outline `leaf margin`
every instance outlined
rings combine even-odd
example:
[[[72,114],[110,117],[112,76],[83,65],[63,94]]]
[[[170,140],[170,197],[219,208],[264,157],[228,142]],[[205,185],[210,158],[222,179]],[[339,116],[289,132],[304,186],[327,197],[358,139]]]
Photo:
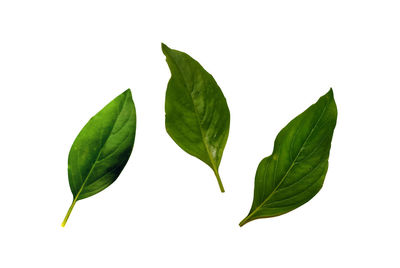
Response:
[[[71,147],[68,158],[68,175],[69,179],[70,189],[73,195],[73,200],[63,221],[61,225],[64,228],[77,201],[90,197],[99,193],[107,188],[116,181],[120,174],[123,170],[128,162],[130,158],[134,145],[136,133],[136,108],[133,100],[132,95],[130,88],[129,88],[110,101],[99,111],[93,116],[89,120],[83,127],[79,132],[74,141]],[[79,140],[82,135],[92,127],[90,124],[96,117],[109,108],[109,105],[114,103],[117,99],[123,97],[124,97],[123,104],[117,115],[114,119],[113,125],[108,135],[97,154],[95,161],[91,163],[91,167],[79,188],[78,192],[75,192],[71,183],[71,176],[70,158],[73,151],[74,146],[76,146],[76,142],[83,142]],[[104,149],[107,144],[109,138],[113,135],[119,131],[114,132],[115,125],[119,119],[127,102],[130,102],[131,106],[131,110],[128,119],[124,122],[120,128],[121,130],[125,125],[126,123],[133,119],[133,123],[134,127],[132,133],[128,133],[127,137],[133,137],[129,145],[128,143],[128,151],[124,152],[127,153],[126,161],[120,165],[115,167],[121,170],[119,172],[116,176],[114,180],[108,184],[103,186],[96,190],[91,193],[86,193],[86,195],[81,198],[81,193],[84,189],[96,166],[98,164],[109,156],[108,154],[105,158],[99,159],[102,155]],[[107,171],[106,175],[111,171]],[[110,156],[111,155],[115,152],[111,152]],[[117,149],[120,148],[118,144]]]
[[[197,124],[200,131],[202,140],[202,144],[207,154],[209,162],[206,161],[188,149],[184,147],[181,143],[172,133],[167,123],[167,112],[166,115],[166,120],[165,124],[166,130],[169,135],[180,148],[188,154],[197,158],[209,166],[213,171],[217,179],[218,184],[222,193],[226,191],[225,190],[219,173],[219,167],[226,144],[229,136],[230,124],[230,113],[228,105],[225,97],[221,89],[217,83],[212,75],[195,59],[186,53],[178,50],[172,49],[163,43],[161,43],[162,52],[166,56],[166,60],[168,65],[171,72],[171,76],[169,80],[167,88],[166,104],[166,111],[167,109],[167,101],[168,91],[171,90],[170,87],[171,82],[176,78],[172,70],[173,66],[177,69],[180,74],[181,78],[186,89],[190,88],[186,83],[186,82],[181,70],[179,69],[179,65],[175,61],[174,56],[179,55],[184,57],[192,63],[190,64],[195,64],[202,72],[208,76],[208,78],[214,82],[218,92],[223,99],[227,110],[228,119],[227,117],[227,128],[225,133],[221,142],[222,146],[220,148],[221,153],[216,162],[212,156],[211,149],[210,149],[205,137],[200,118],[199,117],[198,112],[194,103],[193,97],[190,92],[187,92],[191,99],[194,113],[197,119]],[[176,55],[171,54],[175,53]]]
[[[251,207],[250,211],[246,217],[239,223],[240,228],[247,223],[257,219],[268,218],[280,216],[296,209],[310,201],[321,189],[325,179],[327,172],[329,164],[329,158],[332,140],[337,119],[337,108],[332,87],[330,90],[324,95],[319,98],[317,102],[308,107],[306,110],[299,114],[293,119],[283,128],[279,132],[275,139],[274,144],[273,152],[268,156],[262,159],[259,164],[257,168],[256,175],[254,190],[253,203]],[[326,166],[325,170],[322,176],[314,182],[321,180],[321,184],[315,193],[307,200],[301,202],[293,208],[289,210],[275,215],[267,216],[259,216],[253,217],[254,214],[267,203],[270,198],[274,196],[274,195],[293,167],[296,162],[295,158],[284,176],[275,188],[267,197],[267,198],[254,208],[254,204],[256,196],[256,190],[257,174],[262,166],[263,162],[273,158],[276,153],[276,149],[278,146],[278,141],[281,135],[289,128],[290,124],[294,122],[319,102],[325,98],[329,98],[325,108],[331,103],[333,104],[335,117],[333,121],[332,129],[332,133],[330,137],[329,147],[326,158],[315,166],[316,167],[325,162]],[[312,129],[304,143],[308,140],[308,138],[312,135],[313,129]],[[319,119],[315,124],[313,128],[319,123]],[[297,158],[300,155],[300,150],[296,157]],[[321,117],[324,112],[325,111],[321,112]],[[303,143],[302,147],[305,145]]]

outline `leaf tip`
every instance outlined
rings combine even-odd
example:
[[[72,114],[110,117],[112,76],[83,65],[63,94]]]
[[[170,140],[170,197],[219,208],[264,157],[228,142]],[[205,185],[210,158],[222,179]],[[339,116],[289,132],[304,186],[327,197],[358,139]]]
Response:
[[[334,95],[333,90],[331,87],[328,92],[324,95],[319,98],[321,99],[325,99],[329,101],[332,100],[334,100]]]
[[[333,97],[333,91],[332,87],[331,87],[327,94],[328,95],[332,97]]]
[[[132,93],[130,88],[129,88],[126,90],[121,94],[118,96],[124,96],[124,98],[131,99],[132,99]]]
[[[161,43],[161,47],[164,54],[168,53],[166,52],[170,50],[170,48],[166,45],[163,43]]]

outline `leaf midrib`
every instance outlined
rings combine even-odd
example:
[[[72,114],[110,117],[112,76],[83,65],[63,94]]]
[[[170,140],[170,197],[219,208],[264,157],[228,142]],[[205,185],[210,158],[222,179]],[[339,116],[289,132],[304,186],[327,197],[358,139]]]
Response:
[[[209,157],[212,168],[215,173],[218,173],[218,170],[211,156],[211,154],[207,145],[205,141],[205,136],[203,130],[201,126],[200,119],[194,103],[194,100],[189,90],[189,86],[187,84],[185,80],[182,72],[172,57],[169,57],[171,61],[176,67],[179,73],[182,78],[184,86],[185,86],[186,90],[185,92],[189,95],[194,112],[201,135],[203,144],[206,150],[208,157]],[[193,90],[195,82],[194,84],[193,82],[192,90]]]
[[[251,218],[260,208],[262,208],[275,193],[280,186],[284,181],[288,175],[295,164],[297,159],[304,148],[304,146],[308,141],[313,132],[320,121],[327,108],[329,101],[325,105],[324,109],[321,114],[314,126],[303,143],[300,149],[292,163],[283,177],[279,183],[264,201],[258,206],[247,216],[243,222],[247,222],[247,220]],[[277,161],[278,163],[278,158]]]
[[[99,151],[95,161],[94,161],[92,166],[82,185],[79,190],[77,194],[74,198],[73,203],[77,201],[80,194],[83,190],[88,180],[94,169],[94,168],[99,160],[101,154],[104,148],[104,146],[108,141],[108,140],[112,134],[112,132],[119,117],[122,111],[126,104],[127,99],[128,99],[126,94],[124,102],[121,109],[120,109],[111,129],[110,133],[107,138],[103,144],[101,149]]]

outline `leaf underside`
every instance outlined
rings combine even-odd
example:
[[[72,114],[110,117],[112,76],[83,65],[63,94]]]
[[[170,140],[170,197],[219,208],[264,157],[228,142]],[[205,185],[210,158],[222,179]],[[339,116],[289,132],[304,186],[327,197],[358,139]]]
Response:
[[[272,155],[265,158],[261,161],[257,169],[255,180],[254,197],[252,206],[248,215],[240,224],[241,226],[255,219],[272,217],[281,215],[295,209],[304,204],[314,197],[322,187],[328,168],[328,161],[332,138],[337,118],[337,108],[335,103],[332,88],[327,94],[323,96],[314,104],[301,114],[294,119],[284,128],[280,132],[275,141]]]
[[[165,109],[166,117],[165,122],[167,131],[171,138],[187,153],[198,158],[211,167],[217,177],[222,192],[223,187],[219,177],[218,169],[227,140],[229,132],[230,114],[225,97],[213,77],[196,61],[188,55],[182,52],[168,48],[166,45],[162,44],[162,50],[166,57],[171,73],[171,78],[169,81],[166,94]]]

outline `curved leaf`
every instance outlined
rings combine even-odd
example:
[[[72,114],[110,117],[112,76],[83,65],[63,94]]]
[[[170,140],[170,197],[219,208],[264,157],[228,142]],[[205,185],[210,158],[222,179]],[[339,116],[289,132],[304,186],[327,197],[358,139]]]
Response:
[[[328,167],[328,161],[332,138],[337,118],[337,110],[332,89],[327,94],[323,96],[314,104],[301,114],[294,119],[284,128],[280,132],[275,141],[272,155],[263,159],[260,163],[256,172],[253,204],[248,215],[240,224],[241,226],[254,219],[278,216],[293,210],[307,202],[318,193],[322,186]]]
[[[198,158],[211,167],[217,178],[222,193],[225,192],[219,175],[218,169],[227,140],[229,132],[230,114],[224,95],[214,79],[199,63],[188,55],[182,52],[168,48],[166,45],[162,44],[162,50],[166,57],[171,73],[171,78],[168,84],[166,95],[165,107],[166,117],[165,122],[167,132],[176,143],[187,153]]]
[[[80,200],[91,196],[105,189],[116,180],[126,164],[130,156],[134,143],[136,127],[136,113],[130,90],[130,88],[112,101],[93,117],[89,121],[79,133],[74,142],[69,153],[68,164],[68,172],[70,188],[73,195],[73,202],[62,224],[64,226],[77,200]]]

